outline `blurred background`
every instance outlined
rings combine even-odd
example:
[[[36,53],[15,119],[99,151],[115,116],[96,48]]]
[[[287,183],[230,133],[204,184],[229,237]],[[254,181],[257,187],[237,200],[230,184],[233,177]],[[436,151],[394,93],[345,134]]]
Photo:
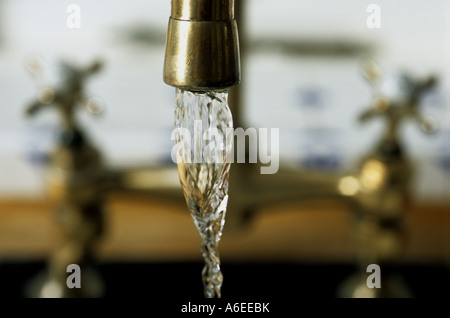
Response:
[[[220,248],[225,279],[223,294],[273,295],[275,289],[302,283],[299,293],[334,298],[341,283],[356,269],[355,240],[352,234],[351,206],[346,199],[301,195],[311,175],[321,175],[312,183],[319,188],[322,178],[348,175],[375,145],[383,131],[384,120],[377,119],[364,124],[358,123],[358,116],[371,106],[374,90],[362,74],[361,65],[369,58],[381,67],[381,77],[388,78],[403,70],[418,80],[434,75],[439,83],[420,98],[420,111],[438,125],[438,130],[432,135],[424,134],[416,123],[407,120],[401,128],[402,143],[408,159],[413,163],[414,175],[410,185],[411,204],[405,212],[408,240],[401,254],[402,272],[414,295],[425,295],[431,288],[438,296],[446,293],[438,282],[449,281],[450,233],[450,4],[447,0],[419,1],[301,0],[235,0],[240,2],[238,20],[242,50],[242,82],[238,89],[239,122],[243,127],[280,128],[280,168],[307,176],[297,185],[298,200],[277,198],[274,202],[259,205],[243,216],[233,210],[233,188],[230,189],[230,207]],[[55,86],[60,82],[58,64],[62,59],[84,66],[99,58],[105,67],[85,83],[86,95],[98,100],[102,111],[97,117],[80,108],[76,116],[83,130],[102,155],[107,168],[118,173],[141,172],[142,167],[151,167],[152,175],[146,179],[145,170],[129,190],[116,189],[105,194],[105,230],[94,254],[109,295],[138,294],[142,288],[133,284],[139,275],[157,291],[168,291],[171,279],[179,283],[178,293],[201,294],[201,270],[200,239],[182,197],[174,165],[170,160],[175,91],[162,81],[166,31],[171,1],[142,0],[114,1],[0,0],[0,279],[8,286],[10,295],[23,295],[26,284],[45,267],[46,261],[59,245],[61,237],[54,215],[56,206],[47,196],[46,178],[49,167],[48,155],[54,150],[59,122],[57,112],[47,109],[31,119],[25,117],[25,110],[43,86]],[[375,3],[380,7],[380,28],[368,28],[368,6]],[[68,6],[74,3],[80,7],[80,28],[68,28]],[[30,74],[30,65],[37,62],[43,68],[38,79]],[[277,189],[288,194],[297,183]],[[264,174],[256,178],[264,184]]]

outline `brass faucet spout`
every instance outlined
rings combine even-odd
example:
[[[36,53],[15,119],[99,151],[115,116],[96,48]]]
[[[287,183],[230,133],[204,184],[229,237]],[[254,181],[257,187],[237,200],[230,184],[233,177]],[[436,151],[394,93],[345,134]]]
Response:
[[[172,0],[172,9],[168,27],[164,68],[164,82],[172,86],[193,90],[220,90],[236,85],[240,82],[240,64],[238,30],[236,21],[234,17],[234,0],[202,0],[198,1],[188,0]]]

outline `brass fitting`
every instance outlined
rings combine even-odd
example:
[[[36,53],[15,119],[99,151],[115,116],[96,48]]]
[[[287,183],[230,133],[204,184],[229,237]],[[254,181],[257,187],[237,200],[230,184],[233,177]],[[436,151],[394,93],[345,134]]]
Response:
[[[237,25],[234,15],[234,0],[172,0],[171,16],[169,20],[166,47],[164,67],[164,82],[169,85],[195,91],[225,89],[240,83],[240,65],[238,31]]]

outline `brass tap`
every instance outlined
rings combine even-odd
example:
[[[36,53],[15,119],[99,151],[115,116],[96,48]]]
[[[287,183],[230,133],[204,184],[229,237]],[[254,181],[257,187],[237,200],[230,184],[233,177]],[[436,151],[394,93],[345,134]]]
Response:
[[[402,73],[397,76],[389,79],[389,92],[396,92],[389,95],[383,89],[378,90],[370,108],[361,113],[358,119],[362,122],[380,116],[385,120],[386,126],[379,141],[369,153],[363,157],[354,174],[342,178],[339,183],[339,187],[343,195],[351,196],[354,200],[353,219],[357,261],[364,274],[351,279],[343,289],[342,296],[349,297],[410,297],[409,290],[401,283],[397,277],[384,275],[385,286],[380,289],[367,289],[365,270],[368,265],[376,264],[389,271],[396,265],[407,243],[407,231],[404,220],[411,202],[410,193],[410,187],[413,179],[414,169],[408,157],[400,138],[399,130],[403,122],[408,118],[414,118],[426,133],[433,132],[436,128],[434,123],[426,119],[419,111],[420,97],[428,90],[434,87],[437,80],[433,77],[423,80],[415,80],[409,74]],[[372,85],[378,86],[380,78],[374,70],[377,64],[370,64],[366,72],[366,77]]]
[[[169,20],[164,67],[164,82],[172,86],[193,90],[221,90],[235,85],[240,82],[240,66],[238,29],[234,14],[234,0],[172,0],[171,16]]]
[[[61,245],[49,259],[47,273],[43,274],[34,281],[30,288],[30,296],[35,297],[94,297],[101,296],[102,291],[101,282],[92,270],[92,266],[94,258],[94,246],[103,232],[104,213],[103,208],[103,190],[102,183],[104,176],[104,166],[101,154],[89,141],[78,125],[75,116],[76,107],[83,105],[88,99],[83,95],[84,82],[88,76],[93,74],[100,70],[101,62],[96,62],[83,70],[67,63],[61,63],[62,77],[61,86],[55,89],[48,87],[41,89],[37,100],[31,103],[26,110],[27,116],[33,116],[45,108],[50,107],[59,111],[61,118],[58,144],[50,156],[47,189],[48,198],[54,203],[57,220],[63,235]],[[83,289],[69,289],[66,284],[67,275],[67,267],[71,264],[78,264],[87,275],[82,275],[83,281]]]

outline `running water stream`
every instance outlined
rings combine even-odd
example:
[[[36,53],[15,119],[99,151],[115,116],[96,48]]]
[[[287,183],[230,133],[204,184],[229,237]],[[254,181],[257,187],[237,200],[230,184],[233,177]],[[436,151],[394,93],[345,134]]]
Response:
[[[205,298],[221,297],[221,289],[223,277],[220,267],[220,260],[218,252],[218,246],[224,226],[228,195],[228,181],[230,166],[230,160],[228,160],[232,154],[233,141],[232,126],[233,128],[232,117],[228,104],[228,93],[224,91],[194,92],[181,89],[176,90],[175,126],[177,133],[175,139],[177,143],[177,157],[179,177],[187,204],[192,217],[201,237],[201,252],[205,262],[202,274]]]

